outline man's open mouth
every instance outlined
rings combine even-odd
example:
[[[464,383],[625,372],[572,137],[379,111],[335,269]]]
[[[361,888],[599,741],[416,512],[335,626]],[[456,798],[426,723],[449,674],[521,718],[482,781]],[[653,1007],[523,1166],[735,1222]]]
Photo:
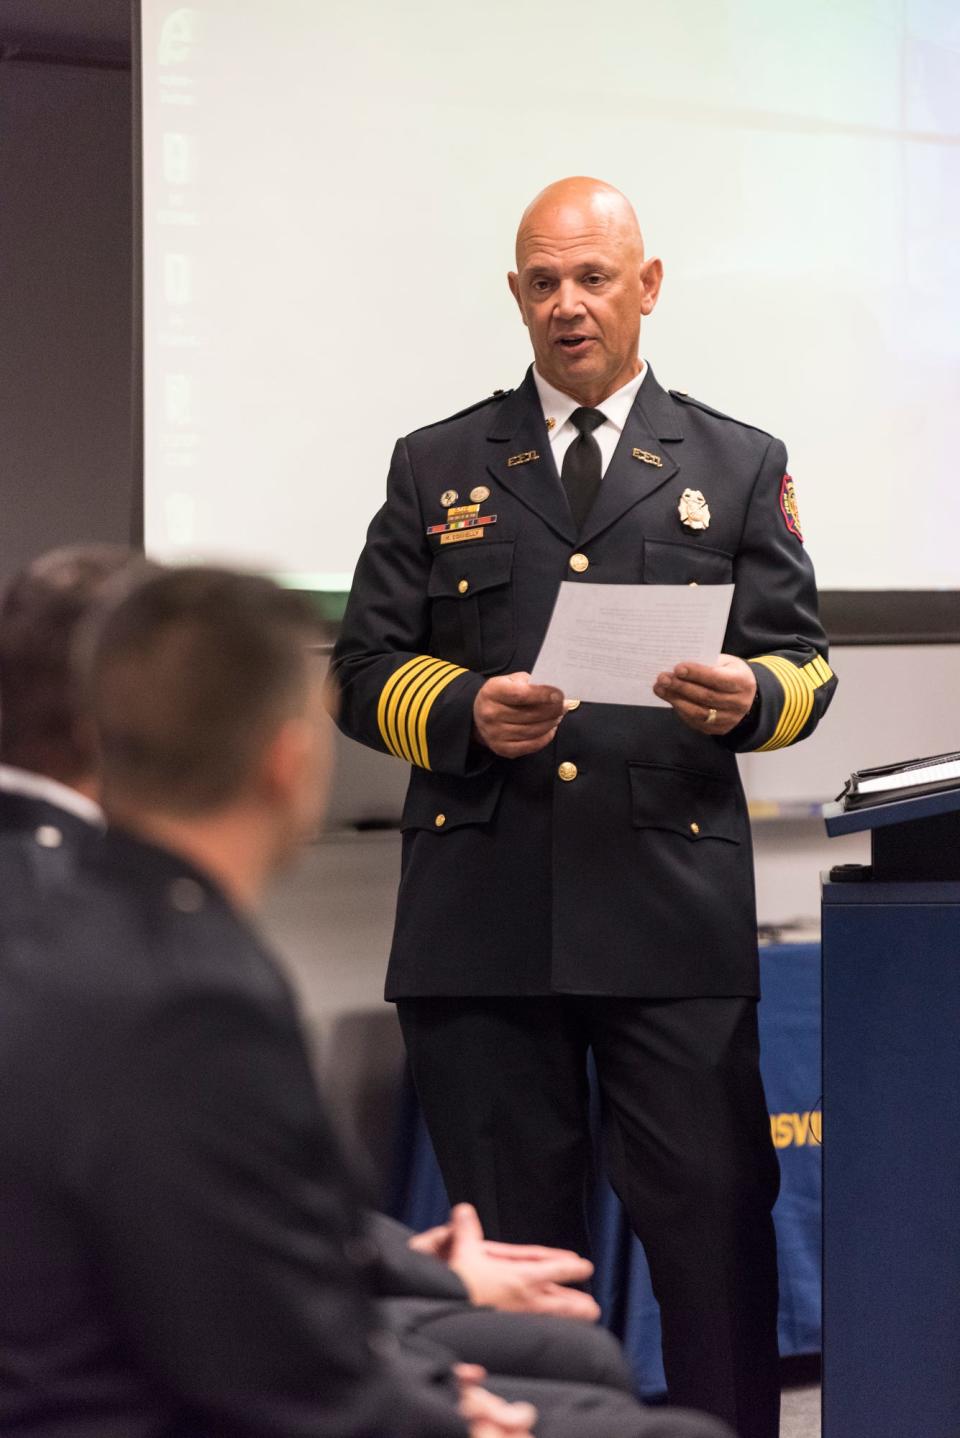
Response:
[[[583,335],[572,335],[568,336],[562,336],[558,341],[559,345],[568,350],[573,350],[585,346],[591,342],[591,337]]]

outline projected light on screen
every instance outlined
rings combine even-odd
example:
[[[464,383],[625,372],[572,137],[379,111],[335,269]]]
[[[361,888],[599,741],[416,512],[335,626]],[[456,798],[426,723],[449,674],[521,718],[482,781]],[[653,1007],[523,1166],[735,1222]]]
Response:
[[[641,342],[661,381],[784,437],[821,586],[836,588],[957,587],[960,488],[953,475],[960,442],[960,10],[945,0],[825,0],[800,6],[774,0],[603,0],[588,11],[568,0],[454,6],[429,0],[412,9],[366,0],[210,0],[188,7],[143,0],[145,466],[146,544],[157,557],[211,555],[254,563],[320,588],[346,587],[397,436],[520,381],[530,353],[504,279],[519,211],[542,185],[563,173],[599,173],[636,201],[650,251],[665,259],[666,288]]]

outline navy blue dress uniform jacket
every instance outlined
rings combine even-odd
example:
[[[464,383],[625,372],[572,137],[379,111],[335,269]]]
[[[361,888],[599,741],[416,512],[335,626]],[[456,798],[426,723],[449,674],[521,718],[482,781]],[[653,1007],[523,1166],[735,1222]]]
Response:
[[[386,1351],[397,1343],[375,1323],[369,1279],[374,1259],[336,1141],[318,1101],[289,988],[251,930],[206,876],[171,854],[114,831],[84,853],[78,882],[47,892],[43,917],[16,933],[0,926],[0,1093],[0,1432],[107,1438],[372,1438],[388,1434],[465,1438],[446,1361],[405,1359],[402,1373]]]
[[[29,922],[48,894],[73,877],[83,851],[98,844],[102,836],[101,828],[48,800],[9,791],[0,791],[0,924],[19,922],[21,915]]]
[[[398,441],[391,465],[386,503],[371,524],[333,659],[341,691],[340,726],[353,738],[410,762],[411,780],[402,817],[404,859],[386,997],[584,994],[657,998],[756,994],[758,973],[750,832],[735,752],[780,748],[812,733],[836,687],[818,614],[813,569],[801,540],[784,445],[768,434],[662,388],[648,371],[588,518],[577,533],[556,470],[532,373],[521,387]],[[582,704],[564,718],[554,741],[537,755],[503,760],[472,741],[472,702],[487,676],[532,669],[563,581],[577,583],[736,584],[724,649],[753,663],[759,698],[750,715],[725,738],[694,733],[669,708]],[[704,530],[683,524],[677,507],[686,489],[702,492],[712,517]]]

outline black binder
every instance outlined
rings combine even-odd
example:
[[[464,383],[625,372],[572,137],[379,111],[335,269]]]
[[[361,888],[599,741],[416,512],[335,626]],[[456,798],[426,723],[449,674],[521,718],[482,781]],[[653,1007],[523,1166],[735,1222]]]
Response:
[[[855,771],[838,797],[845,812],[865,807],[933,794],[960,790],[960,772],[939,777],[927,771],[956,766],[960,769],[960,751]],[[885,779],[899,782],[884,783]],[[916,780],[909,779],[915,774]]]

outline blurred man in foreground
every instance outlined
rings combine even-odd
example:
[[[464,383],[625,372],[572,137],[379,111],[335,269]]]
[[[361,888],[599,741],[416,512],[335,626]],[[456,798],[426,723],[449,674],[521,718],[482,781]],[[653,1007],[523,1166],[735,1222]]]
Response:
[[[464,1434],[450,1367],[425,1358],[414,1383],[384,1354],[359,1272],[366,1259],[357,1208],[310,1075],[290,994],[246,918],[267,878],[317,820],[324,772],[320,678],[306,652],[318,635],[308,607],[264,580],[186,569],[149,578],[108,613],[89,659],[91,696],[101,738],[103,803],[112,828],[84,854],[81,881],[51,891],[43,921],[4,945],[0,970],[0,1083],[12,1096],[0,1119],[0,1261],[5,1295],[0,1317],[0,1429],[40,1435],[283,1435]],[[501,1404],[505,1421],[490,1432],[527,1431],[533,1414]]]
[[[483,1370],[454,1362],[485,1336],[468,1329],[461,1349],[450,1322],[483,1321],[469,1297],[520,1307],[570,1306],[561,1284],[585,1276],[573,1255],[497,1254],[461,1211],[450,1234],[425,1235],[407,1265],[390,1266],[368,1235],[314,1088],[291,995],[248,920],[265,881],[316,824],[326,769],[321,677],[307,649],[319,636],[310,608],[266,581],[208,569],[150,574],[109,606],[89,643],[87,700],[100,737],[102,801],[111,826],[101,843],[85,847],[76,880],[49,886],[43,914],[5,931],[0,956],[0,1083],[18,1098],[0,1114],[0,1263],[6,1294],[0,1317],[0,1427],[43,1435],[315,1435],[524,1435],[537,1419],[529,1403],[507,1401],[482,1387]],[[551,1409],[536,1430],[547,1438],[579,1433],[644,1438],[705,1438],[719,1429],[645,1414],[628,1396],[553,1384],[536,1388]],[[367,1293],[396,1297],[396,1273],[408,1273],[413,1297],[439,1295],[440,1257],[451,1264],[446,1314],[432,1307],[380,1330]]]

